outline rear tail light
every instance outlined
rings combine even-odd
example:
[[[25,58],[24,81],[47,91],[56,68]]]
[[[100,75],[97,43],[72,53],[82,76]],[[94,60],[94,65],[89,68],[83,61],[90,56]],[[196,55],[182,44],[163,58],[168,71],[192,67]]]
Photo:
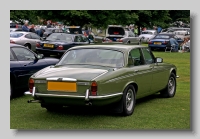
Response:
[[[61,45],[57,47],[57,50],[63,50],[63,46]]]
[[[91,90],[90,95],[92,96],[96,96],[97,94],[97,84],[94,80],[94,82],[92,82],[91,86]]]
[[[10,40],[10,43],[16,43],[12,40]]]
[[[119,39],[118,42],[123,42],[123,40]]]
[[[29,80],[29,89],[30,93],[32,93],[34,85],[34,81],[31,77]]]
[[[40,43],[37,42],[36,45],[36,47],[40,48],[38,47],[40,47]]]
[[[149,40],[148,44],[152,44],[151,40],[150,42]]]

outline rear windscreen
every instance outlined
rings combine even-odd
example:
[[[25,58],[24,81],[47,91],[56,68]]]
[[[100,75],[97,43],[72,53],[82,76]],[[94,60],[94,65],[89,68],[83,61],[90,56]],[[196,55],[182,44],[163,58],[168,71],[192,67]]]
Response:
[[[125,33],[125,32],[124,28],[118,27],[109,27],[108,30],[108,34],[111,35],[124,35]]]

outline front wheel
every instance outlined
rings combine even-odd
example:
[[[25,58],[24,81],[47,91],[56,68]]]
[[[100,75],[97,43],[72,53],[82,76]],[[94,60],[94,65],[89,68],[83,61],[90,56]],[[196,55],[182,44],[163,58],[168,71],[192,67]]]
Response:
[[[174,96],[176,92],[176,77],[174,73],[171,73],[169,78],[168,83],[165,89],[160,92],[160,94],[164,97],[169,98],[174,97]]]
[[[130,85],[124,90],[123,97],[123,115],[128,116],[133,114],[134,109],[136,100],[136,96],[134,87],[131,85]]]

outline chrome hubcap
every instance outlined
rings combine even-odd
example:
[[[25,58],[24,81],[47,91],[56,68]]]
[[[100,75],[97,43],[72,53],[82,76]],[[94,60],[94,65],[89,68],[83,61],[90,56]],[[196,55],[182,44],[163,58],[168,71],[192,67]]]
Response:
[[[130,89],[129,89],[126,96],[126,107],[128,111],[132,111],[131,110],[133,107],[133,102],[134,98],[133,91]]]

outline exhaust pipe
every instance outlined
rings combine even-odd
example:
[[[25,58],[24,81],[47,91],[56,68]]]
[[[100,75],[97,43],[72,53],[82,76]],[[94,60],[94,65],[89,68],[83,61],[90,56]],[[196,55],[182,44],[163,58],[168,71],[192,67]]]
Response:
[[[29,100],[26,102],[31,103],[40,103],[42,101],[38,100]]]

